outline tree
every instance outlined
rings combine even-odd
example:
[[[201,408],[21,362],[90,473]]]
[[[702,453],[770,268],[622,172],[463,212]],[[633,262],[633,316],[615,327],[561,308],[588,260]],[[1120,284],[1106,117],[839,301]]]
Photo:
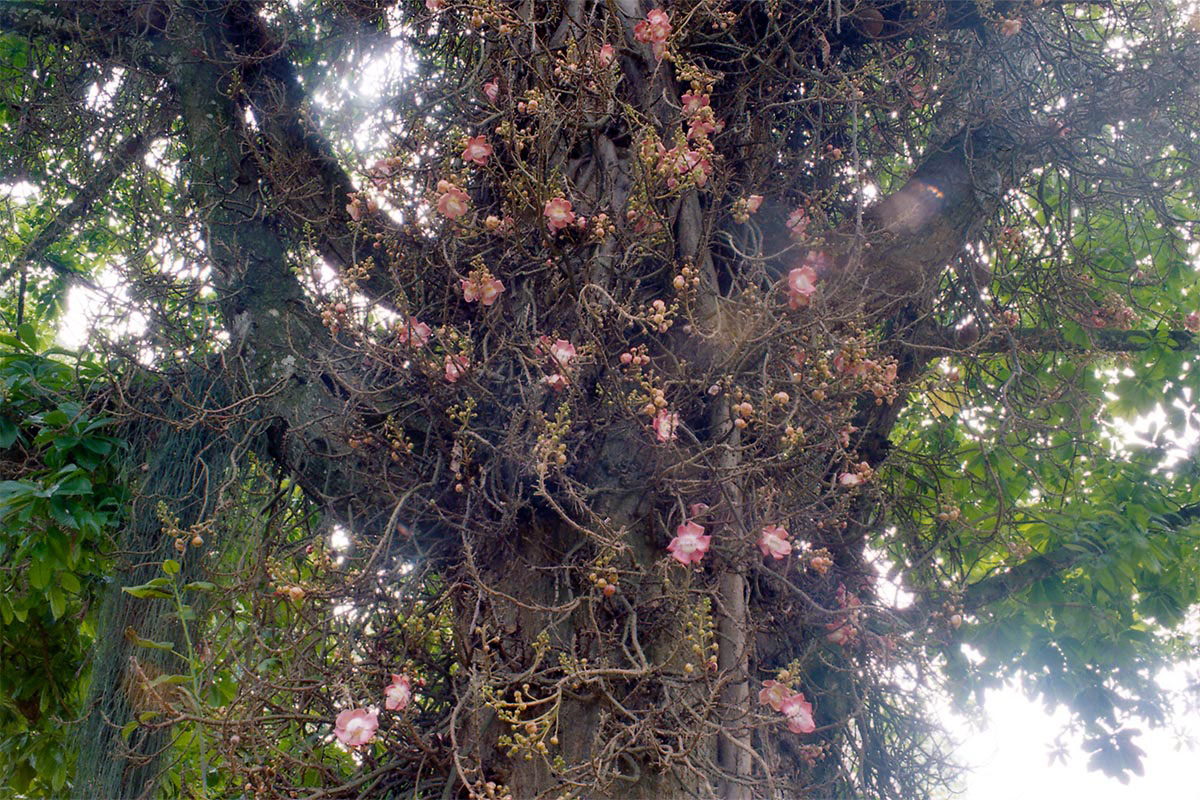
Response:
[[[83,719],[72,791],[81,795],[563,797],[930,797],[953,782],[954,769],[928,703],[948,691],[958,704],[1010,677],[1071,712],[1097,767],[1122,778],[1140,770],[1135,722],[1162,723],[1166,710],[1152,670],[1191,651],[1176,629],[1198,594],[1196,467],[1124,441],[1114,423],[1161,408],[1178,431],[1194,421],[1198,39],[1179,9],[1153,2],[612,3],[142,0],[2,5],[4,167],[11,196],[3,304],[14,362],[52,371],[65,355],[38,356],[69,287],[119,274],[118,314],[144,314],[144,334],[94,335],[89,384],[43,387],[20,401],[75,410],[21,419],[6,408],[0,441],[13,455],[0,499],[12,569],[42,565],[41,538],[70,539],[90,501],[61,506],[60,451],[81,445],[67,426],[96,418],[127,467],[73,463],[97,498],[133,498],[88,531],[112,536],[95,568],[116,580],[80,584],[68,559],[8,577],[25,617],[3,614],[5,644],[28,649],[30,607],[44,629],[95,625],[86,702],[55,698],[58,682],[26,686],[5,715],[17,793],[57,791],[64,783],[33,744],[76,710]],[[48,639],[63,664],[79,665],[79,640]],[[42,612],[35,603],[51,585],[77,598]],[[899,604],[883,589],[885,578],[913,596]]]

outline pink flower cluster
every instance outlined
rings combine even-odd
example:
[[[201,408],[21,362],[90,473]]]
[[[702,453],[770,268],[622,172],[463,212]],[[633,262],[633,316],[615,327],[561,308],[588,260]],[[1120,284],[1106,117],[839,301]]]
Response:
[[[689,129],[687,135],[688,140],[707,136],[712,133],[723,129],[724,125],[723,121],[717,120],[710,105],[710,95],[706,93],[684,93],[681,98],[683,105],[682,109],[684,116],[688,121]]]
[[[783,713],[787,720],[787,726],[790,731],[799,734],[812,733],[816,729],[811,702],[807,702],[802,692],[794,692],[784,683],[767,679],[759,693],[759,703],[770,705],[773,710]]]
[[[409,344],[413,347],[423,347],[429,340],[431,333],[430,326],[411,317],[406,320],[401,320],[397,325],[397,339],[400,344]]]
[[[504,283],[485,270],[472,272],[469,278],[459,280],[464,302],[470,303],[478,301],[485,306],[492,306],[505,290]]]
[[[640,42],[650,44],[656,61],[661,61],[666,51],[666,43],[670,35],[672,28],[669,15],[659,7],[648,12],[645,19],[637,24],[634,29],[635,39]]]
[[[849,351],[843,349],[833,358],[832,365],[835,371],[846,376],[859,378],[877,398],[892,400],[898,395],[895,384],[898,373],[898,365],[893,356],[880,360],[862,358]]]
[[[659,142],[657,146],[659,161],[658,171],[665,177],[668,188],[674,189],[684,180],[691,179],[697,187],[705,186],[713,168],[709,155],[711,144],[701,143],[699,150],[679,145],[668,150]]]
[[[577,356],[577,351],[573,344],[561,338],[551,343],[548,337],[542,336],[540,343],[540,349],[549,357],[555,372],[543,378],[543,382],[556,392],[562,391],[569,385],[570,381],[568,375],[572,367],[572,362]]]
[[[809,224],[809,218],[805,208],[796,208],[789,216],[785,224],[789,231],[790,237],[795,240],[801,240]]]
[[[357,193],[349,193],[350,202],[345,207],[348,214],[353,221],[359,221],[368,214],[373,214],[379,209],[374,199],[367,198],[364,203],[362,196]]]
[[[855,466],[853,471],[847,471],[840,474],[838,480],[838,484],[845,488],[851,488],[859,486],[869,481],[873,474],[873,471],[868,463],[864,461]]]
[[[790,309],[796,310],[809,304],[811,296],[816,292],[816,284],[818,277],[815,271],[810,266],[803,266],[791,270],[787,277],[787,286],[786,290]]]
[[[403,163],[403,159],[396,157],[391,157],[378,160],[367,171],[367,176],[376,189],[383,190],[387,188],[391,180]]]
[[[855,595],[849,593],[843,584],[840,583],[835,596],[840,608],[848,610],[849,613],[827,623],[825,627],[830,632],[826,634],[827,640],[838,645],[845,646],[852,642],[857,635],[861,616],[861,600]]]
[[[829,265],[829,258],[823,251],[809,251],[806,255],[805,259],[801,266],[793,269],[788,273],[785,289],[788,299],[790,309],[795,310],[807,306],[812,296],[817,291],[817,283],[820,278],[820,273],[827,269]]]
[[[363,708],[342,710],[336,717],[334,731],[336,738],[345,746],[355,748],[369,744],[375,737],[379,724],[377,710]],[[392,673],[392,682],[384,688],[385,708],[391,711],[403,711],[412,700],[412,687],[410,679],[406,676]]]

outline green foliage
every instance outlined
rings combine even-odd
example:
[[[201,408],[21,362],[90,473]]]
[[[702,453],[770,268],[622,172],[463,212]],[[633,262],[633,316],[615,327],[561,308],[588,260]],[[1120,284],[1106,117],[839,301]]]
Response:
[[[125,445],[111,434],[112,422],[81,402],[88,387],[103,376],[98,366],[60,351],[36,352],[34,330],[25,324],[17,337],[0,334],[0,495],[0,611],[0,749],[0,796],[46,797],[64,792],[72,766],[68,724],[81,714],[87,675],[86,657],[95,635],[95,602],[107,579],[111,537],[122,512],[125,494],[119,473]]]

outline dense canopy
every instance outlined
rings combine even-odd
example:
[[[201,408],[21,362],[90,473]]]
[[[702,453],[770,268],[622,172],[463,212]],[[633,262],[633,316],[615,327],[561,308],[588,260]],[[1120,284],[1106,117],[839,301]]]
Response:
[[[1048,705],[1066,707],[1094,767],[1123,780],[1142,770],[1137,732],[1171,718],[1156,672],[1196,653],[1185,622],[1200,597],[1200,471],[1196,458],[1200,258],[1200,13],[1192,3],[928,0],[683,0],[655,5],[639,0],[9,0],[0,9],[0,628],[0,796],[310,798],[938,797],[959,774],[935,709],[973,710],[989,689],[1015,679]],[[52,344],[87,308],[94,318],[77,351]]]

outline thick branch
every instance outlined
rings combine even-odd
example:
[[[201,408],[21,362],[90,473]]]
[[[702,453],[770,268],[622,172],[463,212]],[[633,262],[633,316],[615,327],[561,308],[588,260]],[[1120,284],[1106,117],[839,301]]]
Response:
[[[343,369],[334,379],[324,367],[336,346],[310,305],[289,263],[287,245],[272,217],[263,211],[259,189],[261,178],[256,161],[225,145],[229,136],[244,136],[242,112],[229,90],[231,82],[227,65],[205,60],[174,62],[169,81],[179,98],[186,136],[191,150],[189,185],[197,208],[203,209],[206,242],[226,323],[233,336],[230,358],[238,358],[246,393],[256,397],[269,418],[274,418],[271,453],[310,491],[344,519],[365,525],[389,499],[362,495],[360,475],[379,475],[387,469],[346,444],[347,429],[364,409],[340,395],[339,384],[355,377]],[[171,36],[184,46],[200,52],[217,52],[229,35],[226,16],[214,11],[180,23]]]
[[[88,214],[95,202],[107,194],[117,180],[130,166],[144,155],[152,142],[162,133],[164,121],[162,111],[152,114],[152,123],[143,131],[129,138],[120,145],[98,173],[80,190],[69,204],[63,208],[24,245],[7,268],[0,275],[0,284],[4,284],[27,264],[43,261],[46,250],[63,236],[76,221]],[[44,263],[56,272],[73,280],[91,285],[85,277],[65,267],[53,259],[45,259]]]
[[[963,605],[964,611],[971,612],[1020,593],[1038,582],[1077,567],[1097,554],[1093,549],[1061,547],[1025,561],[1003,573],[998,573],[970,585],[964,593]],[[1200,503],[1181,507],[1178,511],[1164,514],[1158,518],[1163,527],[1171,531],[1177,531],[1200,520]]]
[[[1041,328],[1019,328],[1008,330],[996,330],[978,343],[964,346],[962,332],[949,328],[927,328],[906,343],[913,348],[946,352],[1003,353],[1011,350],[1045,352],[1139,352],[1162,346],[1178,352],[1193,352],[1200,349],[1200,337],[1186,330],[1149,331],[1145,330],[1093,329],[1086,331],[1091,344],[1086,346],[1070,341],[1061,331]]]
[[[261,128],[261,137],[247,135],[246,141],[257,148],[262,158],[263,176],[272,186],[276,196],[285,200],[281,206],[282,218],[296,235],[315,228],[319,235],[314,239],[323,258],[335,269],[344,269],[365,261],[374,263],[374,267],[357,286],[372,299],[384,299],[394,289],[382,261],[374,256],[373,236],[382,234],[393,240],[405,236],[382,212],[368,216],[356,226],[346,210],[348,197],[356,188],[310,114],[307,94],[299,83],[288,48],[272,38],[252,5],[231,6],[224,44],[234,50],[240,60],[242,85]]]

